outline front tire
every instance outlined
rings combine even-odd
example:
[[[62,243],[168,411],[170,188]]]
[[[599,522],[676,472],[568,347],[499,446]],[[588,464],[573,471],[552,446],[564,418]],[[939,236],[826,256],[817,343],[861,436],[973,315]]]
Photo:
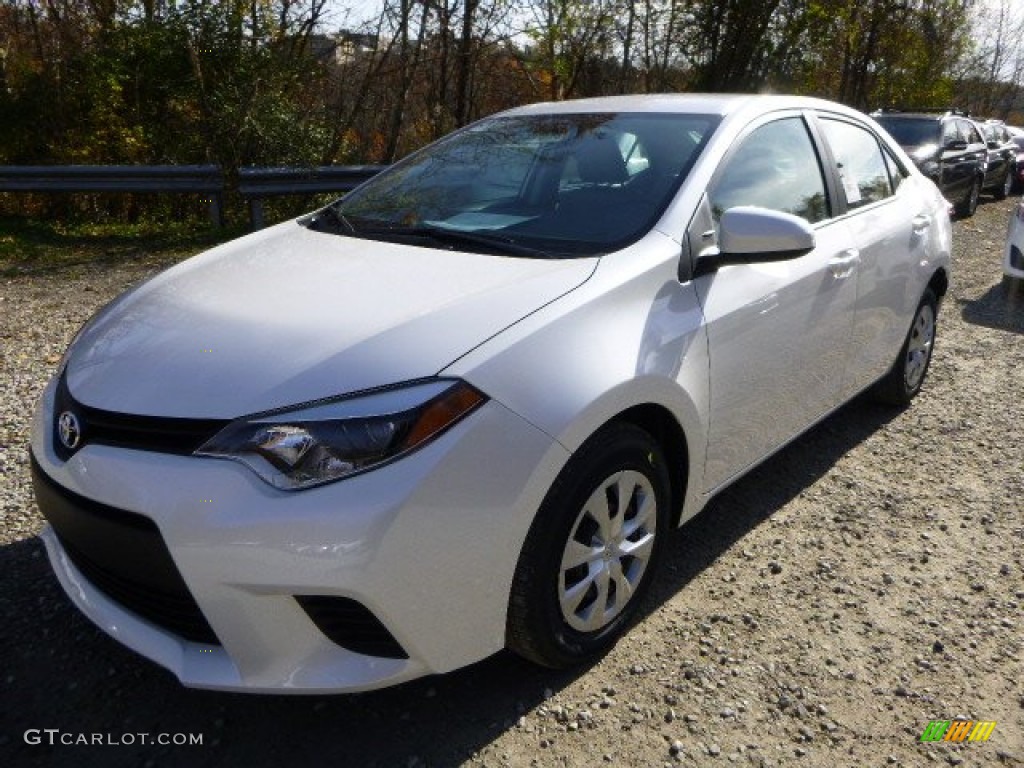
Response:
[[[879,381],[874,390],[875,398],[886,404],[903,406],[908,405],[919,392],[925,380],[934,347],[938,301],[933,291],[929,287],[924,293],[915,314],[905,341],[893,366],[883,379]]]
[[[524,544],[511,589],[506,632],[507,647],[524,657],[546,667],[564,668],[592,660],[609,649],[630,625],[657,569],[669,528],[670,484],[662,449],[647,432],[631,424],[619,423],[603,428],[586,442],[568,462],[544,500]]]

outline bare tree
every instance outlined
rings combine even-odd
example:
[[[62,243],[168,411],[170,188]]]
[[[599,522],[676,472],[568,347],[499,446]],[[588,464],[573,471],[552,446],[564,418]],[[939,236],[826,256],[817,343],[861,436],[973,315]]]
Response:
[[[991,2],[979,5],[972,16],[972,46],[962,60],[957,77],[960,86],[958,90],[965,97],[965,105],[974,113],[1006,119],[1016,109],[1021,109],[1021,100],[1024,95],[1024,9],[1015,0],[991,0]]]

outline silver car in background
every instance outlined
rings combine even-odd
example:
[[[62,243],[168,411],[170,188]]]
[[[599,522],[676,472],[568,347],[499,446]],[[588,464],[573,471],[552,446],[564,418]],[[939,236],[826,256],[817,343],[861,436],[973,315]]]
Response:
[[[116,639],[170,669],[187,686],[254,691],[350,691],[379,687],[470,664],[506,647],[551,668],[578,664],[607,651],[635,618],[674,528],[696,515],[716,493],[863,390],[903,406],[920,392],[931,358],[939,305],[949,283],[951,229],[945,200],[888,135],[867,116],[828,101],[778,96],[664,95],[539,104],[488,117],[408,157],[335,204],[196,256],[123,295],[93,318],[70,345],[36,412],[31,450],[38,505],[51,523],[44,535],[52,566],[75,605]]]

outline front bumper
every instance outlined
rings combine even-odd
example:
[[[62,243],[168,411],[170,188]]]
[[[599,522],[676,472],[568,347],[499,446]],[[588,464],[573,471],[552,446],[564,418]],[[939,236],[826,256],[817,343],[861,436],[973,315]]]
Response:
[[[354,691],[382,687],[427,674],[445,672],[477,661],[503,648],[508,592],[520,550],[537,507],[569,455],[564,447],[493,400],[429,445],[395,463],[328,485],[299,492],[276,491],[237,462],[88,445],[64,463],[53,450],[54,382],[50,382],[35,417],[31,451],[42,477],[36,481],[102,513],[106,507],[149,520],[213,636],[198,634],[134,603],[72,546],[70,552],[52,526],[42,534],[54,569],[67,594],[91,620],[124,644],[172,671],[183,684],[196,687],[276,692]],[[341,597],[366,609],[397,642],[407,658],[380,656],[343,647],[329,638],[296,596]],[[136,563],[141,575],[161,566]],[[121,542],[122,550],[134,549],[131,537]],[[42,506],[56,504],[40,492]],[[148,579],[162,589],[165,580]]]

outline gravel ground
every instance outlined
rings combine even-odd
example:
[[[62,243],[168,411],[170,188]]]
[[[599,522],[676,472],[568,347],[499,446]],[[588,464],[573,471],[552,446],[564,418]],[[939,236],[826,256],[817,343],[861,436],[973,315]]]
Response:
[[[463,671],[370,694],[327,697],[263,697],[186,690],[164,671],[115,643],[78,614],[57,586],[37,535],[44,524],[32,501],[25,448],[33,403],[73,333],[97,306],[161,266],[155,263],[69,268],[0,281],[0,572],[2,695],[0,702],[0,761],[6,765],[238,765],[327,764],[349,766],[805,765],[810,766],[1023,765],[1024,761],[1024,613],[1024,455],[1021,363],[1024,359],[1024,297],[1007,295],[1000,286],[1000,261],[1011,202],[988,201],[971,220],[955,223],[954,283],[940,313],[939,338],[929,380],[911,409],[896,411],[854,401],[724,493],[675,538],[644,619],[602,662],[571,674],[544,672],[505,652]],[[919,743],[928,721],[959,718],[998,722],[988,743]],[[50,728],[71,736],[102,734],[113,746],[25,744],[24,730]],[[143,744],[139,733],[201,734],[202,746]]]

